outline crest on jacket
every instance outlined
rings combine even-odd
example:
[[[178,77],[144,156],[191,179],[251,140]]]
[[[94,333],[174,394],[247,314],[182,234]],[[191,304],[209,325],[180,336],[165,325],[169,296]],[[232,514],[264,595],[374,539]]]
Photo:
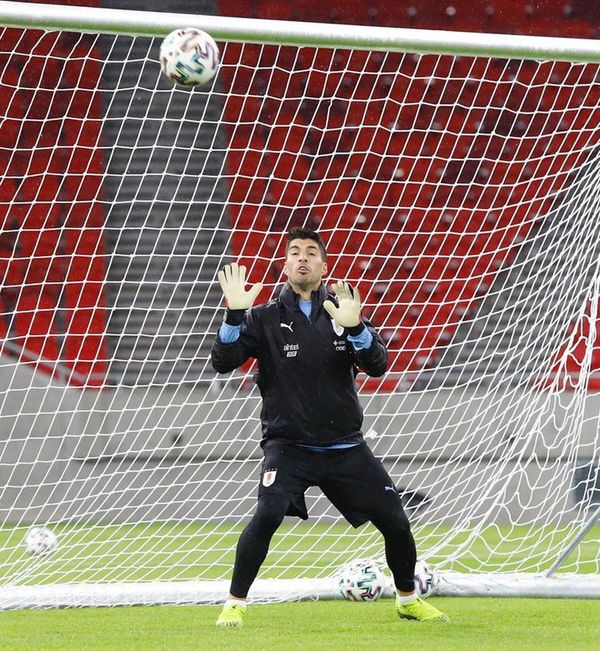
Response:
[[[344,334],[344,328],[336,323],[334,319],[331,319],[332,326],[334,331],[336,335],[341,336]]]
[[[264,471],[262,481],[263,486],[267,487],[271,486],[274,482],[276,477],[277,471],[276,469],[270,469]]]

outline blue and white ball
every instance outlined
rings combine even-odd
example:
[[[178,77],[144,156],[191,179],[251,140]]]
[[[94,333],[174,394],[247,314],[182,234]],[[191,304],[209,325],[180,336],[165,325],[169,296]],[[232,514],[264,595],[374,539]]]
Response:
[[[207,33],[197,28],[191,28],[177,29],[166,36],[160,47],[160,61],[161,69],[165,76],[178,85],[186,87],[202,86],[210,82],[216,74],[220,55],[218,47],[213,38]]]
[[[386,576],[375,561],[371,559],[353,561],[345,565],[340,569],[338,581],[338,588],[341,594],[347,599],[353,601],[377,601],[384,593],[387,581]]]

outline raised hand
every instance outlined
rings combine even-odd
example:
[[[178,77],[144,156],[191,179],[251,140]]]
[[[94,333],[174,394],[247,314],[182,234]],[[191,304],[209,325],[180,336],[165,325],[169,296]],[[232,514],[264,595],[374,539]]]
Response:
[[[324,308],[338,325],[345,328],[351,328],[360,324],[360,296],[358,290],[354,289],[353,295],[347,282],[337,281],[332,287],[338,301],[339,308],[330,300],[325,300],[323,304]]]
[[[252,306],[263,286],[260,282],[251,286],[249,290],[245,289],[246,279],[245,281],[246,269],[245,265],[240,266],[236,263],[231,263],[218,272],[218,279],[222,289],[227,305],[230,310],[246,310]]]

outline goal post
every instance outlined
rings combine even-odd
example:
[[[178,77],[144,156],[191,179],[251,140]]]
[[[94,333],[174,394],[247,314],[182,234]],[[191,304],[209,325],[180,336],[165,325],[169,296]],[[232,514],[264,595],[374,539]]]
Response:
[[[0,288],[0,608],[218,602],[226,595],[237,537],[253,511],[260,459],[260,401],[250,364],[228,376],[215,375],[208,353],[224,311],[215,273],[231,259],[247,264],[250,281],[265,284],[259,300],[268,301],[281,283],[284,233],[292,226],[316,227],[327,243],[331,277],[359,287],[365,310],[387,342],[390,362],[384,379],[357,378],[368,442],[402,492],[419,551],[438,571],[437,594],[600,597],[598,505],[600,501],[600,346],[598,342],[600,163],[600,45],[590,40],[242,19],[0,1],[0,212],[0,265],[4,279]],[[382,539],[370,524],[354,532],[318,491],[308,492],[309,522],[284,522],[250,597],[258,601],[337,597],[336,569],[354,558],[384,559]],[[213,84],[193,91],[174,87],[159,73],[158,46],[169,30],[191,26],[207,30],[219,43],[223,60]],[[59,545],[48,554],[28,555],[22,540],[34,524],[54,531]]]
[[[2,0],[0,4],[2,24],[6,26],[57,29],[67,31],[135,36],[163,37],[183,24],[208,31],[215,39],[229,42],[265,45],[316,46],[377,51],[445,54],[473,56],[480,55],[548,60],[598,63],[598,49],[596,40],[502,34],[487,34],[415,29],[289,21],[160,12],[37,4]]]

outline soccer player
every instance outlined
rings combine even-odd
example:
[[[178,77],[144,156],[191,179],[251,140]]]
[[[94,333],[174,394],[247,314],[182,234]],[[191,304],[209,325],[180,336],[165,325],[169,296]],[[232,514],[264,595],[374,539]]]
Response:
[[[225,320],[219,330],[211,352],[213,368],[221,374],[235,370],[250,357],[258,359],[257,383],[262,397],[262,446],[264,455],[256,511],[239,538],[229,596],[218,619],[217,627],[242,627],[247,595],[267,554],[271,538],[286,515],[308,518],[304,495],[308,486],[317,486],[355,528],[370,520],[384,536],[386,557],[397,591],[395,610],[402,619],[448,622],[448,617],[416,594],[414,583],[416,548],[399,494],[384,467],[365,444],[361,431],[363,415],[354,383],[358,367],[374,378],[384,375],[388,357],[384,343],[371,324],[361,316],[360,295],[341,280],[334,285],[334,294],[330,294],[321,280],[327,272],[326,249],[318,233],[307,229],[293,229],[288,233],[284,271],[288,279],[276,300],[252,308],[263,285],[245,288],[245,268],[234,263],[226,266],[218,275],[227,305]]]

